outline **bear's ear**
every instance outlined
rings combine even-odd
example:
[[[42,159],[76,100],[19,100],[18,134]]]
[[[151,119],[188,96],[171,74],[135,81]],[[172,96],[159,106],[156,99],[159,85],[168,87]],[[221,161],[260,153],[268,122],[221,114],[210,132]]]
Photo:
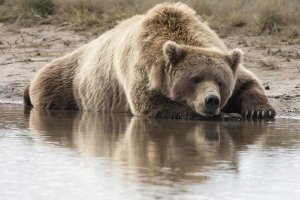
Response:
[[[239,64],[243,62],[243,56],[244,52],[240,49],[232,49],[234,50],[230,51],[229,55],[229,59],[230,65],[234,72],[236,70],[239,65]]]
[[[164,57],[166,62],[173,64],[175,64],[177,63],[184,58],[186,53],[185,52],[180,46],[180,45],[175,42],[171,41],[166,41],[163,46],[163,51]]]

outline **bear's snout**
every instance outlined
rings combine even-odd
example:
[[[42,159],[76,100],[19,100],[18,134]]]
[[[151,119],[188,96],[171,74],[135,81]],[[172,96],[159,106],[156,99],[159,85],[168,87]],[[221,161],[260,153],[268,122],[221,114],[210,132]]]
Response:
[[[220,98],[218,96],[214,95],[208,95],[205,99],[205,104],[206,112],[210,114],[216,114],[220,106]]]

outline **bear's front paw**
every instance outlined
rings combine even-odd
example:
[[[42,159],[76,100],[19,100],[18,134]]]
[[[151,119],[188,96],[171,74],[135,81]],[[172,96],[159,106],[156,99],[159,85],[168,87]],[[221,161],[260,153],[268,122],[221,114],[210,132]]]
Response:
[[[276,114],[276,112],[272,106],[268,105],[264,106],[258,106],[252,107],[254,108],[249,107],[242,112],[242,115],[246,118],[274,118]]]

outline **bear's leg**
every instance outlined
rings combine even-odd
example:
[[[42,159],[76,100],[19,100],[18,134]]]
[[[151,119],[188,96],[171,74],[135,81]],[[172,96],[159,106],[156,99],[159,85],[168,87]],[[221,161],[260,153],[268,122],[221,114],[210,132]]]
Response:
[[[72,109],[77,110],[78,108],[74,95],[73,88],[73,82],[72,76],[67,76],[69,72],[63,72],[62,67],[57,69],[55,72],[49,67],[42,70],[31,83],[30,86],[29,96],[31,105],[36,108],[45,109],[58,109],[62,110],[67,109]]]
[[[190,108],[189,107],[178,102],[173,101],[166,97],[155,91],[149,91],[147,87],[136,87],[132,90],[131,95],[130,102],[131,109],[134,115],[155,118],[166,118],[189,119],[198,119],[202,117],[199,115]]]
[[[268,98],[265,94],[264,90],[260,83],[255,79],[250,77],[250,79],[244,81],[244,77],[242,80],[237,80],[237,85],[235,90],[232,96],[223,110],[225,112],[236,112],[242,115],[247,118],[270,118],[275,117],[276,113],[274,109],[270,103],[269,104]]]

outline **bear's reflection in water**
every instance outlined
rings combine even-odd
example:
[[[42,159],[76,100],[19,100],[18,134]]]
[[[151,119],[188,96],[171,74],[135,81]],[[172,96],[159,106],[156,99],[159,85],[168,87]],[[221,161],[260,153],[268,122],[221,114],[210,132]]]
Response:
[[[87,156],[108,158],[134,168],[138,176],[142,176],[155,177],[159,177],[163,176],[164,180],[173,181],[185,180],[198,182],[207,179],[206,173],[216,169],[229,170],[234,172],[238,172],[238,151],[247,148],[247,145],[254,143],[263,133],[267,129],[259,122],[246,123],[236,122],[200,121],[177,120],[149,119],[129,116],[124,114],[98,113],[86,112],[82,113],[66,111],[68,112],[44,111],[32,110],[29,116],[29,124],[33,134],[36,134],[48,142],[74,149],[82,155]]]

